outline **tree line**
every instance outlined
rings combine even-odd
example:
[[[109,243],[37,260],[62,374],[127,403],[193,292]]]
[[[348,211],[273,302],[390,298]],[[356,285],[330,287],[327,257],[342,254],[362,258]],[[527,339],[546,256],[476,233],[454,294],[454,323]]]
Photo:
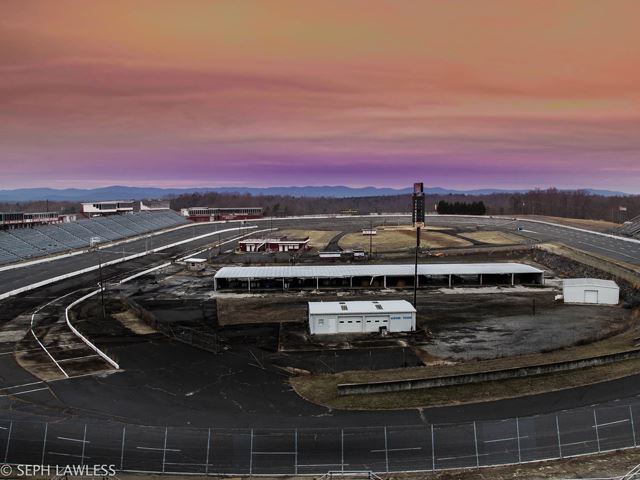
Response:
[[[436,209],[438,214],[451,214],[474,215],[486,215],[486,208],[483,201],[473,202],[455,202],[451,203],[441,199],[437,204],[437,208]]]
[[[545,190],[534,190],[523,193],[498,193],[483,195],[453,194],[443,195],[425,194],[425,213],[444,212],[438,209],[438,203],[443,202],[459,210],[455,213],[467,213],[461,205],[466,204],[478,214],[497,215],[540,215],[584,219],[603,220],[619,223],[636,216],[640,215],[640,195],[620,196],[603,196],[584,191],[562,191],[554,188]],[[334,214],[352,210],[360,214],[402,212],[411,212],[411,196],[406,195],[338,198],[328,197],[319,198],[272,195],[255,196],[247,194],[209,192],[200,194],[185,194],[171,198],[171,207],[175,210],[195,206],[226,207],[263,207],[265,216],[282,216],[320,214]],[[80,213],[80,204],[73,202],[41,202],[0,203],[0,211],[43,211],[47,208],[64,213]],[[484,207],[484,212],[480,213],[481,209],[480,204]]]

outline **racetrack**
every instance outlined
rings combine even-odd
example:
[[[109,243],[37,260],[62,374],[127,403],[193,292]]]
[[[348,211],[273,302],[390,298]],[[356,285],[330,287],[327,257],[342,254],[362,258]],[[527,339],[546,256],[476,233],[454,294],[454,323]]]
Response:
[[[369,470],[381,472],[471,467],[562,457],[636,446],[637,424],[640,419],[640,375],[592,386],[523,398],[455,407],[380,412],[334,411],[306,402],[290,390],[285,372],[272,365],[256,366],[251,360],[253,345],[215,356],[157,336],[112,347],[124,372],[100,376],[90,376],[43,383],[20,368],[7,348],[0,354],[1,398],[4,419],[0,424],[0,453],[8,463],[60,464],[110,464],[127,471],[248,474],[320,474],[332,470]],[[518,224],[525,230],[519,233],[535,241],[554,241],[640,266],[640,243],[536,222],[470,217],[429,217],[428,223],[466,226],[480,223],[514,231]],[[89,253],[1,273],[0,293],[96,264],[98,253]],[[4,322],[28,317],[37,307],[82,286],[95,285],[97,273],[88,273],[2,302]],[[106,277],[116,279],[132,271],[150,267],[216,240],[215,236],[104,269]],[[273,227],[337,228],[356,230],[369,225],[369,218],[347,217],[294,220],[275,219]],[[219,229],[220,225],[204,224],[154,237],[154,248]],[[126,254],[145,251],[145,240],[125,244]],[[122,256],[122,252],[103,251],[103,262]],[[249,225],[268,228],[272,220],[248,221]],[[42,314],[54,316],[61,302]],[[237,232],[227,232],[221,239],[237,236]]]

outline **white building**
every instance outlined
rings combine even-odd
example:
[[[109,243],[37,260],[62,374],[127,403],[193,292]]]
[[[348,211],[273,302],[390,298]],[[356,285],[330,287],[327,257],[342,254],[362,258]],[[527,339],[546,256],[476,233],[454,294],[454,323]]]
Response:
[[[576,279],[565,279],[563,282],[563,295],[565,303],[596,304],[611,305],[617,305],[619,302],[619,288],[615,281],[591,278],[578,278]]]
[[[360,333],[379,332],[384,330],[391,332],[415,331],[416,327],[416,309],[408,302],[404,300],[394,300],[390,301],[357,301],[335,302],[308,302],[310,334]]]
[[[132,201],[114,201],[96,202],[82,203],[82,213],[88,216],[98,216],[111,214],[128,213],[133,212],[134,208],[134,202]]]
[[[188,258],[186,261],[187,267],[189,271],[201,271],[205,269],[206,268],[207,260],[203,258],[199,258],[191,257],[193,258]]]

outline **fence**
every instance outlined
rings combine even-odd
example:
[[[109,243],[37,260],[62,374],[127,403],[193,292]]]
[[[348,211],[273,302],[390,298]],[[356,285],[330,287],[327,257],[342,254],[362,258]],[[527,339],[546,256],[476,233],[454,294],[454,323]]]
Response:
[[[125,425],[121,424],[68,420],[45,423],[11,420],[0,421],[0,457],[6,464],[55,465],[111,465],[117,471],[146,473],[220,475],[320,475],[332,472],[368,471],[376,473],[414,472],[494,466],[564,458],[637,447],[636,426],[640,405],[635,398],[631,404],[621,403],[526,417],[448,424],[383,426],[350,428],[340,426],[328,428],[309,426],[302,428],[206,428]],[[304,419],[308,424],[320,419]]]

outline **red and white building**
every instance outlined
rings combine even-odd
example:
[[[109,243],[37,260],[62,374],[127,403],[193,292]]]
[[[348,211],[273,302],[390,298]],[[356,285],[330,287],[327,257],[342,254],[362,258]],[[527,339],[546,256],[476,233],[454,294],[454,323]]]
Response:
[[[249,238],[239,241],[238,243],[240,251],[249,252],[256,252],[260,251],[271,252],[286,252],[306,250],[309,249],[309,237],[298,238],[283,236],[282,237],[258,238]]]
[[[181,214],[191,221],[200,222],[235,220],[263,218],[263,211],[262,207],[247,207],[229,208],[207,207],[192,207],[181,209]]]

